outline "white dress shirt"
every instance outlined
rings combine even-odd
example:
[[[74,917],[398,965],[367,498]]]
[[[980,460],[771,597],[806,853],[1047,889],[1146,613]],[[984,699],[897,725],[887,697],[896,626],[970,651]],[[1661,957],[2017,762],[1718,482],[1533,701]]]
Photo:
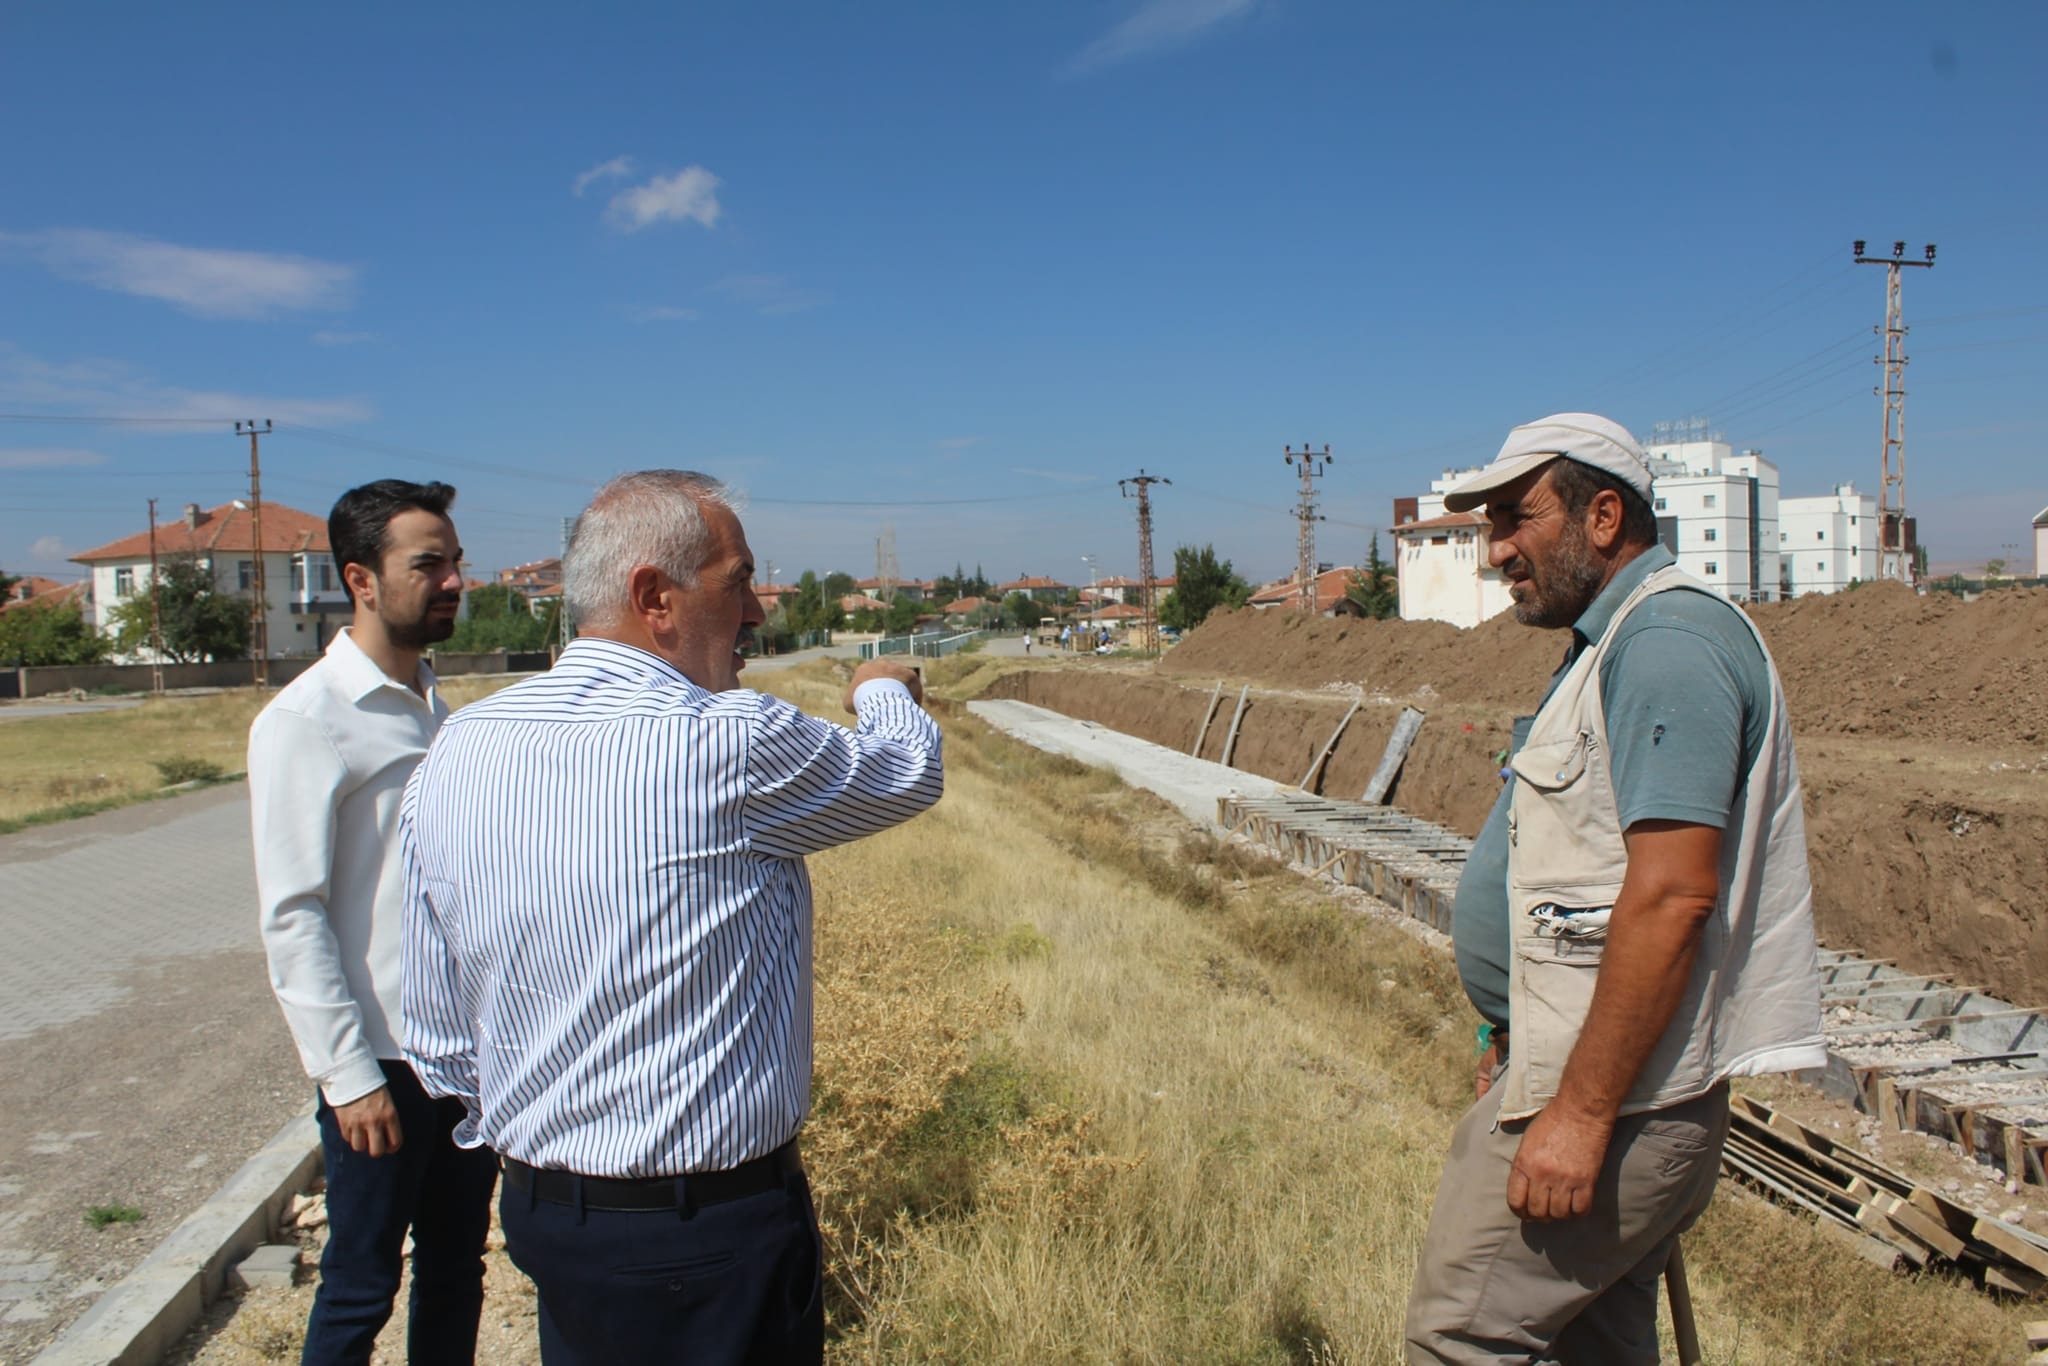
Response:
[[[261,931],[275,992],[305,1068],[333,1107],[358,1099],[386,1084],[378,1060],[401,1060],[399,1007],[404,871],[398,848],[398,823],[405,785],[448,712],[430,669],[422,662],[417,680],[424,696],[385,674],[343,630],[330,643],[323,659],[282,690],[252,724],[247,761]]]
[[[656,1177],[726,1169],[771,1152],[794,1136],[808,1107],[812,1041],[811,890],[801,856],[895,826],[934,804],[943,788],[940,731],[900,683],[874,679],[858,689],[853,732],[756,691],[706,692],[652,653],[587,636],[570,643],[550,672],[468,706],[445,726],[408,789],[402,833],[408,866],[404,990],[407,1056],[429,1093],[463,1098],[470,1114],[455,1136],[535,1166],[608,1177]]]

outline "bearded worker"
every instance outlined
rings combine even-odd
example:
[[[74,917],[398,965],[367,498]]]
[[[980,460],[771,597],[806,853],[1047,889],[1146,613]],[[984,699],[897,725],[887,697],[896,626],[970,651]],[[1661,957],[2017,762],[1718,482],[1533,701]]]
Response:
[[[812,1071],[812,896],[803,856],[904,823],[936,802],[943,788],[940,730],[922,709],[918,673],[886,658],[862,663],[847,690],[851,732],[740,685],[741,649],[763,620],[753,556],[731,498],[713,478],[657,469],[612,479],[576,521],[564,559],[564,589],[580,633],[547,673],[468,706],[446,724],[408,789],[401,829],[410,864],[403,1003],[407,1053],[431,1093],[458,1098],[468,1111],[457,1141],[497,1150],[505,1161],[501,1217],[510,1256],[538,1287],[540,1352],[547,1366],[818,1362],[822,1354],[821,1243],[797,1147]]]
[[[1466,863],[1454,904],[1453,935],[1461,979],[1484,1025],[1474,1105],[1457,1125],[1407,1308],[1407,1352],[1410,1363],[1655,1363],[1657,1281],[1679,1237],[1710,1200],[1728,1124],[1728,1077],[1824,1066],[1818,970],[1799,781],[1782,686],[1762,640],[1743,610],[1682,572],[1658,539],[1648,458],[1624,427],[1589,413],[1562,413],[1513,430],[1494,462],[1445,497],[1447,510],[1487,509],[1491,564],[1507,575],[1519,623],[1571,631],[1571,644],[1534,717],[1516,720],[1511,775]]]

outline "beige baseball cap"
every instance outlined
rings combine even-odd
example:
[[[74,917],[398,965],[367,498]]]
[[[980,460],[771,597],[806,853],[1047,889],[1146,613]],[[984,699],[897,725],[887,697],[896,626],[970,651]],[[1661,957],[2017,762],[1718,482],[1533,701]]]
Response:
[[[1463,512],[1484,504],[1492,492],[1511,483],[1553,459],[1569,458],[1614,476],[1635,489],[1646,501],[1651,501],[1652,477],[1646,454],[1628,430],[1606,418],[1585,412],[1558,413],[1513,429],[1497,456],[1480,472],[1445,495],[1446,511]]]

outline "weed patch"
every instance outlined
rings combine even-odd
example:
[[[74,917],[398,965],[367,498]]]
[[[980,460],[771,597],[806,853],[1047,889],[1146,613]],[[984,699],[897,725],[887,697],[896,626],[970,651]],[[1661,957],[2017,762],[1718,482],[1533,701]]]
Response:
[[[103,1229],[113,1225],[139,1223],[146,1219],[146,1213],[138,1207],[125,1204],[92,1205],[85,1211],[84,1222],[96,1229]]]

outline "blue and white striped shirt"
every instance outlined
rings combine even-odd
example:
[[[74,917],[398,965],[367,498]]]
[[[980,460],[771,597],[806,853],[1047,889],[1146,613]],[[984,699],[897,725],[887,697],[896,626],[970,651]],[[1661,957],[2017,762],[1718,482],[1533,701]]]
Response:
[[[943,787],[940,731],[900,683],[874,679],[859,690],[855,731],[812,718],[783,700],[747,690],[710,694],[653,654],[612,641],[578,638],[548,673],[467,706],[447,721],[407,788],[400,834],[408,870],[402,993],[406,1056],[431,1094],[462,1098],[470,1110],[456,1141],[484,1145],[530,1165],[609,1177],[655,1177],[727,1169],[770,1152],[794,1136],[808,1108],[812,1052],[812,899],[803,856],[904,822],[937,802]]]

